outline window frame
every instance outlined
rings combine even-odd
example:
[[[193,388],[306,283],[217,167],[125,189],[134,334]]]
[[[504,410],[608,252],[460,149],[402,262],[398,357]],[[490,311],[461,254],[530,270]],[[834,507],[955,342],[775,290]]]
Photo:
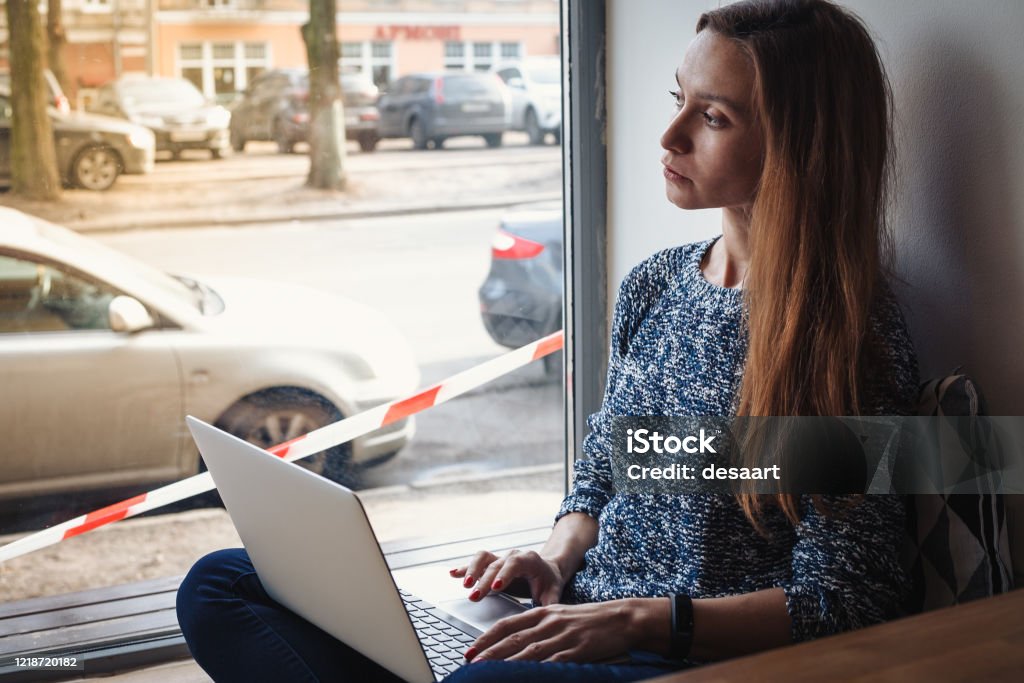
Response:
[[[185,78],[182,72],[186,69],[199,69],[202,83],[197,86],[205,98],[212,99],[217,97],[214,72],[218,68],[230,68],[233,73],[235,92],[244,92],[248,87],[248,69],[253,68],[262,68],[265,72],[273,69],[272,41],[240,40],[183,40],[174,45],[175,75],[180,78]],[[214,57],[214,45],[232,44],[232,57]],[[251,58],[246,55],[247,45],[263,45],[264,53],[262,58]],[[199,58],[182,56],[182,48],[186,46],[199,46],[200,54]]]
[[[606,127],[604,88],[605,20],[606,0],[562,0],[560,4],[560,29],[562,56],[563,130],[562,138],[563,184],[563,317],[565,372],[564,397],[565,450],[564,489],[567,493],[578,448],[586,432],[586,416],[598,409],[602,400],[607,351],[608,301],[606,242],[607,202],[607,171],[606,148],[603,138]],[[123,638],[107,644],[109,670],[151,665],[181,657],[180,641],[171,636],[155,642],[142,636]],[[420,561],[425,562],[442,551],[429,538],[407,541],[409,548],[421,553]],[[534,520],[520,520],[525,530],[535,529]],[[180,76],[181,64],[175,49],[176,71]],[[204,58],[210,49],[210,41],[204,42]]]

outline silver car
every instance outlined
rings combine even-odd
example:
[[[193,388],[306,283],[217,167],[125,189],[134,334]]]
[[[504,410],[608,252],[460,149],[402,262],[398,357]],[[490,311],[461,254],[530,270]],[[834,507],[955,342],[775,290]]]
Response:
[[[151,129],[155,135],[157,151],[169,151],[173,158],[179,158],[183,150],[190,149],[208,150],[214,159],[220,159],[230,151],[228,131],[231,115],[227,109],[208,101],[190,81],[182,78],[153,78],[136,75],[126,75],[101,87],[89,110],[95,113],[124,119]]]
[[[556,56],[537,56],[518,61],[500,63],[493,66],[491,70],[508,86],[510,93],[511,129],[526,131],[532,145],[543,144],[547,134],[551,133],[557,145],[561,140],[561,111],[562,103],[560,58]]]
[[[0,419],[0,499],[153,483],[178,479],[201,471],[200,461],[183,420],[190,413],[264,447],[286,441],[338,419],[413,392],[420,374],[410,349],[395,327],[378,313],[357,303],[306,288],[259,280],[228,278],[204,279],[168,275],[80,235],[10,209],[0,208]],[[414,424],[409,418],[302,462],[336,480],[350,481],[358,467],[381,462],[402,448],[413,434]]]

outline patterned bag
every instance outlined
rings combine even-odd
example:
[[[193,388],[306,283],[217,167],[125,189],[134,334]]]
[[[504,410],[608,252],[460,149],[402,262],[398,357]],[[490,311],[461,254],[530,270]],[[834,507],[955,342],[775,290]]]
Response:
[[[907,607],[908,611],[917,612],[956,604],[1009,591],[1014,585],[1004,496],[987,494],[971,495],[964,494],[946,495],[912,495],[908,501],[907,536],[903,560],[914,586]],[[922,384],[918,416],[975,416],[988,414],[985,400],[976,383],[966,375],[957,374],[959,367],[948,376],[932,380]]]

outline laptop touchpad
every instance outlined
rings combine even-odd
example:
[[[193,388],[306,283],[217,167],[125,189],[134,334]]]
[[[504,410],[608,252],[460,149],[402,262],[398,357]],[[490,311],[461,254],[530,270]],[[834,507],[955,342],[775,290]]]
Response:
[[[526,608],[514,600],[500,595],[489,595],[478,602],[474,602],[465,597],[440,602],[436,603],[438,608],[484,632],[500,618],[523,612]]]

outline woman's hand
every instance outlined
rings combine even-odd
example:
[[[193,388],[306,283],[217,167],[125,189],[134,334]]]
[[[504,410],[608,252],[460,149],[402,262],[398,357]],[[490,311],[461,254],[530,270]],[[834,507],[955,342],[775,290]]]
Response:
[[[565,662],[589,662],[606,660],[625,653],[634,646],[638,636],[635,602],[627,599],[606,602],[571,605],[558,604],[534,608],[522,613],[501,619],[477,640],[466,652],[466,658],[472,662],[488,660],[519,660]]]
[[[501,590],[509,585],[516,578],[525,579],[529,584],[533,600],[540,605],[550,605],[558,602],[567,579],[556,562],[545,558],[533,551],[513,550],[503,557],[499,557],[493,553],[486,551],[477,552],[467,566],[450,570],[450,575],[455,578],[461,578],[465,587],[474,589],[469,596],[470,600],[479,601],[492,590]]]

